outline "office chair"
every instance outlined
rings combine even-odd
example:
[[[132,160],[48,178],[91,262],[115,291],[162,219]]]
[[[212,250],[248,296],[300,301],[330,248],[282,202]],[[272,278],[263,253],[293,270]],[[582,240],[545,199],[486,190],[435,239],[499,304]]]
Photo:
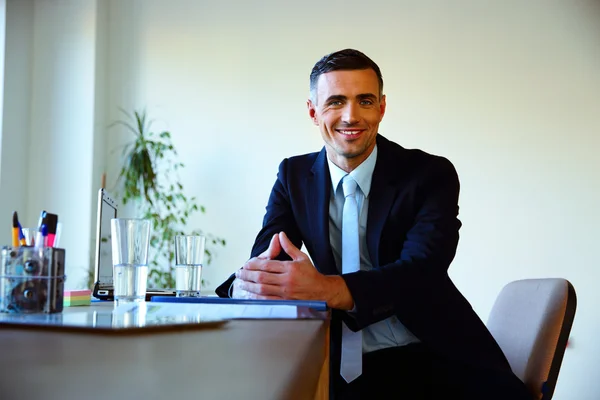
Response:
[[[486,325],[506,356],[514,373],[523,381],[536,400],[550,400],[553,395],[576,310],[576,293],[571,283],[565,279],[555,278],[546,279],[528,279],[511,282],[502,289],[495,302]]]

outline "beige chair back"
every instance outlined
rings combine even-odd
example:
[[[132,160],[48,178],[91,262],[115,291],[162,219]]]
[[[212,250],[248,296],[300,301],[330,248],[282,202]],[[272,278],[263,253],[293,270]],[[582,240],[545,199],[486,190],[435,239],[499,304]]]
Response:
[[[535,399],[551,400],[553,394],[576,310],[576,296],[574,288],[568,280],[557,278],[529,279],[511,282],[504,287],[496,299],[488,320],[487,326],[506,356],[514,372],[527,386]]]

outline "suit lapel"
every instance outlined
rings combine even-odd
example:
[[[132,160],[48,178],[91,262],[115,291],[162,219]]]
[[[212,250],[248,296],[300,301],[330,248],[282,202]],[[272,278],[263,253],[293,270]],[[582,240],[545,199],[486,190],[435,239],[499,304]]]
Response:
[[[379,245],[383,228],[390,211],[397,189],[393,182],[393,176],[389,173],[392,160],[389,159],[389,142],[379,134],[377,138],[378,152],[377,161],[374,169],[369,197],[369,205],[367,225],[367,246],[373,268],[379,268]]]
[[[314,247],[315,265],[322,274],[338,274],[329,239],[329,198],[331,190],[331,179],[327,164],[325,148],[324,147],[317,157],[310,174],[307,178],[307,215],[316,217],[309,219],[311,238]]]

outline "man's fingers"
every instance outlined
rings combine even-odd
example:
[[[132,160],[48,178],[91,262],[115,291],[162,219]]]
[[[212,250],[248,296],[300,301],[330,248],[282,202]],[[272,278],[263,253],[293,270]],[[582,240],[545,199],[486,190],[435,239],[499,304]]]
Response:
[[[269,272],[251,270],[241,269],[235,272],[236,278],[245,281],[257,283],[268,284],[273,284],[277,285],[281,284],[283,280],[285,275]]]
[[[240,279],[235,279],[233,283],[233,286],[231,296],[232,298],[243,299],[248,298],[249,293],[241,289],[240,285],[241,281]]]
[[[242,299],[246,299],[267,300],[280,300],[283,298],[276,296],[269,296],[259,295],[249,292],[242,290],[238,288],[234,291],[233,298]]]
[[[279,239],[280,245],[285,253],[289,255],[294,261],[298,261],[304,259],[305,255],[292,243],[284,232],[279,232]]]
[[[274,234],[270,242],[269,247],[262,253],[258,256],[258,258],[265,259],[273,259],[277,257],[280,253],[282,248],[279,239],[279,234]]]
[[[265,296],[271,296],[282,297],[282,287],[274,285],[266,284],[261,284],[252,282],[244,281],[240,281],[239,288],[244,291],[252,293],[256,295]]]
[[[242,267],[242,269],[249,270],[262,271],[274,273],[283,273],[287,271],[287,269],[284,262],[275,260],[271,260],[258,258],[252,258],[245,263]]]
[[[282,300],[282,298],[277,296],[268,296],[258,295],[253,293],[249,293],[248,291],[248,297],[246,297],[250,299],[263,300]]]

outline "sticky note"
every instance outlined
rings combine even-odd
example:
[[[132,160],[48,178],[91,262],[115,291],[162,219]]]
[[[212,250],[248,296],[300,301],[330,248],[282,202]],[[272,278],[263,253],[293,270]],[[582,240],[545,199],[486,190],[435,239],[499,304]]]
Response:
[[[63,306],[82,306],[91,304],[91,291],[86,289],[84,290],[68,290],[64,291]]]

